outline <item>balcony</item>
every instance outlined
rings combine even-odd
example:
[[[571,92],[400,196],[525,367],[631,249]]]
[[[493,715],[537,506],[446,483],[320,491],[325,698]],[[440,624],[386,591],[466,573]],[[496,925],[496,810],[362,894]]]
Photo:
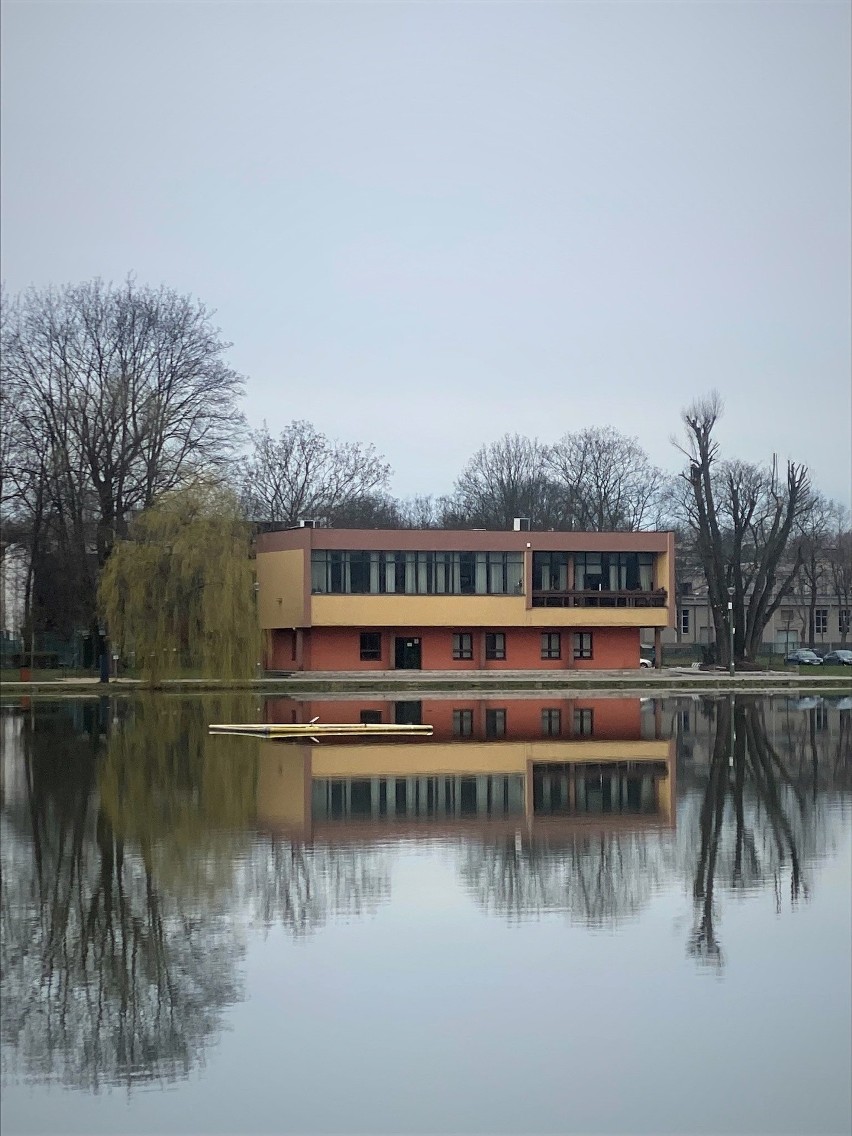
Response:
[[[607,607],[634,608],[646,607],[665,608],[668,602],[667,592],[664,588],[651,591],[627,590],[617,591],[595,590],[579,590],[569,591],[541,590],[532,592],[532,606],[561,608],[572,607],[590,608]]]

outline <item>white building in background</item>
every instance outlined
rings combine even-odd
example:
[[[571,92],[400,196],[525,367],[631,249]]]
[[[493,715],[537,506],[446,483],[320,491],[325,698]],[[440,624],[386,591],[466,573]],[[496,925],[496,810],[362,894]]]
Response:
[[[715,642],[715,630],[712,609],[705,580],[697,577],[692,580],[681,581],[676,605],[676,628],[663,631],[663,646],[693,646],[698,650]],[[799,595],[785,596],[764,630],[763,648],[766,653],[785,654],[809,642],[809,626],[810,610]],[[817,649],[829,650],[852,643],[852,606],[839,602],[836,595],[820,593],[814,609],[814,642]]]
[[[0,543],[0,631],[4,640],[20,640],[23,628],[26,586],[29,562],[26,548],[21,545]]]

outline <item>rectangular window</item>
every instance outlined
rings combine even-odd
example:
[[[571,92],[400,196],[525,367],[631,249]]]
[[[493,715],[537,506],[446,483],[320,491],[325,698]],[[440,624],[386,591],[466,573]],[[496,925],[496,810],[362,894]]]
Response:
[[[314,594],[507,594],[522,594],[524,557],[522,552],[466,552],[333,550],[319,549],[311,552],[311,587]]]
[[[592,736],[594,715],[591,708],[574,709],[573,719],[575,736],[585,737]]]
[[[561,710],[557,708],[556,709],[546,708],[541,711],[541,727],[543,736],[555,737],[561,735]]]
[[[505,660],[506,656],[506,638],[504,633],[486,633],[485,639],[486,651],[486,659],[491,660]]]
[[[456,737],[468,737],[472,735],[473,731],[473,711],[470,709],[453,710],[453,735]]]
[[[828,608],[816,608],[814,612],[814,633],[820,635],[826,634],[828,629]]]
[[[541,659],[561,659],[561,634],[557,632],[546,632],[541,634]]]
[[[381,660],[381,632],[362,632],[360,635],[360,658],[362,661],[375,660]]]
[[[568,552],[549,551],[551,552],[533,552],[533,590],[538,591],[568,591]]]
[[[839,609],[839,631],[841,635],[848,635],[852,621],[852,612],[848,609]]]
[[[504,737],[506,732],[506,709],[489,709],[485,710],[485,726],[486,738],[491,739]]]
[[[370,709],[365,709],[360,711],[359,719],[362,724],[374,724],[382,722],[382,713],[380,710]]]
[[[468,633],[458,633],[453,635],[453,660],[471,660],[473,657],[472,634]]]
[[[680,631],[682,635],[689,635],[690,631],[690,608],[680,608]]]
[[[593,658],[592,633],[584,632],[573,634],[573,658],[576,660],[589,660]]]

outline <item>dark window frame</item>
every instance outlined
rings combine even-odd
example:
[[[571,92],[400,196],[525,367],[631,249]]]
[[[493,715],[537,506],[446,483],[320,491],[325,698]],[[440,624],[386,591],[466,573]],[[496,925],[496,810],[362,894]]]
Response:
[[[593,735],[594,731],[594,710],[591,708],[575,708],[573,714],[573,730],[574,736],[581,737],[589,737]]]
[[[573,632],[572,650],[573,660],[590,660],[594,658],[593,649],[593,632]]]
[[[381,661],[382,657],[382,636],[381,632],[361,632],[359,641],[360,661]],[[368,645],[365,641],[369,639],[373,641],[373,645]]]
[[[561,735],[562,729],[562,713],[560,708],[543,708],[541,711],[541,725],[542,735],[546,737],[556,737]]]
[[[473,660],[473,637],[472,633],[460,633],[453,633],[452,640],[452,658],[455,660]]]
[[[561,632],[541,632],[541,643],[540,656],[542,660],[556,660],[561,659]]]
[[[453,737],[471,737],[473,734],[473,710],[469,708],[458,708],[453,710]]]
[[[505,661],[507,653],[506,650],[506,632],[487,632],[485,635],[485,656],[486,660],[497,661]]]
[[[505,708],[489,708],[485,709],[485,735],[488,740],[492,739],[503,738],[506,736],[507,712]]]

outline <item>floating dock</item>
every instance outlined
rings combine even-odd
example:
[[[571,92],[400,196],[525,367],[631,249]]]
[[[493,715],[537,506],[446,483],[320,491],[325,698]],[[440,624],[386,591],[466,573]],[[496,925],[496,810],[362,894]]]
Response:
[[[251,723],[210,724],[208,728],[211,734],[235,734],[262,737],[296,738],[300,737],[315,738],[335,736],[358,737],[430,736],[433,731],[432,725],[412,724],[369,723],[321,723],[314,721],[306,723],[283,723],[279,724]]]

